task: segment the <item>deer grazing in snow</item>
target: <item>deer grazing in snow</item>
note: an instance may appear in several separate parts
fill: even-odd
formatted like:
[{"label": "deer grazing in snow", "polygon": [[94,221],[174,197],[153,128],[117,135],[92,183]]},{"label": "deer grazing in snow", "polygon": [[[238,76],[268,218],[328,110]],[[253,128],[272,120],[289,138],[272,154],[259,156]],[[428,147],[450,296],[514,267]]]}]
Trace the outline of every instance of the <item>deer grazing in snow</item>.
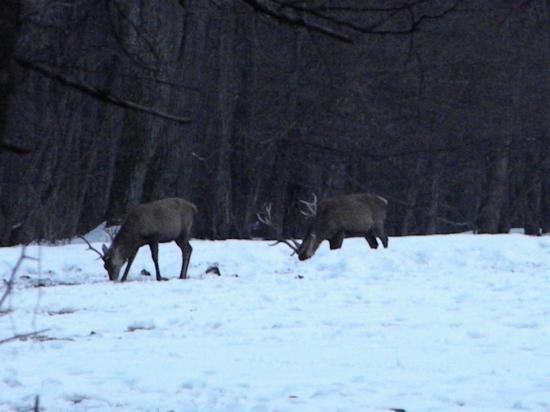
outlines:
[{"label": "deer grazing in snow", "polygon": [[[384,230],[384,222],[386,214],[387,200],[380,196],[368,193],[359,193],[333,197],[324,199],[317,204],[317,197],[313,193],[313,200],[309,202],[303,200],[299,201],[306,206],[307,210],[300,213],[313,218],[306,232],[301,244],[293,240],[284,240],[280,232],[276,230],[278,238],[275,244],[284,243],[292,249],[302,261],[311,258],[324,240],[328,240],[332,250],[341,248],[345,237],[365,237],[370,247],[374,249],[378,248],[377,236],[381,241],[385,249],[388,247],[388,239]],[[271,205],[267,205],[263,213],[256,216],[263,223],[274,228],[271,218]]]},{"label": "deer grazing in snow", "polygon": [[144,245],[149,245],[156,272],[156,281],[167,280],[161,276],[158,263],[158,244],[175,241],[182,251],[182,265],[180,273],[180,279],[186,279],[192,248],[189,242],[191,229],[197,209],[195,205],[181,198],[168,198],[138,205],[131,210],[114,238],[110,247],[102,246],[103,254],[93,247],[84,237],[80,237],[88,244],[90,249],[98,253],[104,262],[104,266],[111,281],[117,281],[121,269],[124,263],[128,263],[120,282],[126,281],[132,263],[140,247]]}]

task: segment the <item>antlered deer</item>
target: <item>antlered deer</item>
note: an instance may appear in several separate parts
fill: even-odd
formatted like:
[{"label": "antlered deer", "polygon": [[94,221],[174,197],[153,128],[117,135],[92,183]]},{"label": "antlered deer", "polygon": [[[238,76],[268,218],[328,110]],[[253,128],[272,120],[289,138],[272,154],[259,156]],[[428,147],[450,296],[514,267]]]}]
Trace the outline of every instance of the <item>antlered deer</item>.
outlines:
[{"label": "antlered deer", "polygon": [[[328,240],[330,244],[330,249],[340,249],[346,235],[355,237],[360,236],[365,237],[370,247],[374,249],[378,247],[377,237],[381,240],[385,249],[388,245],[388,239],[384,230],[384,222],[386,214],[387,200],[380,196],[369,193],[358,193],[323,199],[317,205],[317,199],[314,194],[312,202],[300,201],[307,206],[308,211],[302,213],[313,218],[306,232],[301,244],[284,240],[280,235],[277,243],[285,243],[297,254],[300,260],[310,259],[324,240]],[[272,209],[268,206],[263,216],[257,215],[263,223],[273,227],[270,214]]]},{"label": "antlered deer", "polygon": [[167,280],[161,276],[158,263],[158,244],[175,241],[182,251],[182,265],[180,273],[180,279],[186,279],[192,248],[189,242],[192,225],[197,209],[195,205],[181,198],[167,198],[149,203],[141,204],[133,208],[129,213],[109,248],[102,246],[103,253],[93,248],[87,240],[83,238],[91,249],[100,255],[104,262],[104,266],[108,273],[109,279],[113,281],[118,280],[120,270],[125,262],[128,263],[120,282],[126,281],[132,263],[140,247],[147,244],[149,245],[156,272],[156,281]]}]

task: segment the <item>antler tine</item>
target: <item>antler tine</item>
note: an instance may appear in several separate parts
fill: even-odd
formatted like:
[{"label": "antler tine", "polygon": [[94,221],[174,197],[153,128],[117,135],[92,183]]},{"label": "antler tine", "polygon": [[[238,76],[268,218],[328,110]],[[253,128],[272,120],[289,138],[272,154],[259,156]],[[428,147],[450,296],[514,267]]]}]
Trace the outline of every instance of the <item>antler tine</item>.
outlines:
[{"label": "antler tine", "polygon": [[89,249],[95,252],[96,252],[103,260],[105,256],[99,251],[93,247],[87,239],[83,236],[78,236],[78,238],[82,239],[88,245],[88,249]]},{"label": "antler tine", "polygon": [[113,228],[105,228],[104,231],[109,237],[111,241],[111,244],[114,240],[115,234],[115,229]]},{"label": "antler tine", "polygon": [[300,203],[304,204],[306,206],[307,210],[308,211],[300,210],[300,211],[304,216],[308,217],[312,217],[316,215],[317,213],[317,197],[315,193],[312,193],[313,198],[314,199],[310,202],[304,200],[300,200]]},{"label": "antler tine", "polygon": [[274,243],[270,244],[270,246],[274,246],[280,243],[284,243],[291,248],[293,252],[291,256],[297,253],[300,245],[294,240],[288,241],[283,238],[281,231],[274,226],[272,219],[271,213],[272,209],[272,203],[268,203],[264,205],[264,209],[261,213],[257,213],[257,217],[260,222],[270,227],[274,230],[278,240]]},{"label": "antler tine", "polygon": [[257,213],[257,217],[260,222],[266,225],[273,227],[272,222],[271,211],[272,205],[273,204],[269,203],[267,205],[266,203],[264,207],[265,211],[265,217],[261,215],[261,212]]},{"label": "antler tine", "polygon": [[292,249],[293,252],[292,252],[291,256],[298,253],[299,251],[299,245],[296,241],[292,240],[292,245],[289,241],[281,239],[282,240],[278,240],[270,245],[270,246],[274,246],[280,243],[284,243],[285,244]]}]

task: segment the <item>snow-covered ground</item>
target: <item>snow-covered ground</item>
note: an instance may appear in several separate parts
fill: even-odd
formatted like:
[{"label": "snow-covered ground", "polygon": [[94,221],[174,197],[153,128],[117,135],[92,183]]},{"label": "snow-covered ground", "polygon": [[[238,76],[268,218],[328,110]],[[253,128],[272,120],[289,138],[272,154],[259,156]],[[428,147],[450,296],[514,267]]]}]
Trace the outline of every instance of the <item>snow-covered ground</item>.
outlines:
[{"label": "snow-covered ground", "polygon": [[[178,280],[181,253],[175,244],[161,245],[160,260],[162,275],[175,278],[163,283],[139,274],[143,268],[154,274],[148,248],[140,249],[127,283],[109,283],[100,262],[83,244],[27,247],[27,253],[41,259],[24,261],[8,304],[12,312],[0,314],[0,340],[20,333],[48,329],[31,338],[0,344],[0,411],[29,411],[37,394],[43,411],[382,411],[397,408],[413,411],[550,411],[550,237],[529,237],[521,235],[464,235],[391,238],[389,250],[371,250],[363,239],[346,239],[342,250],[330,251],[326,242],[310,261],[299,262],[283,244],[272,248],[264,241],[191,241],[194,248],[188,281]],[[0,248],[0,277],[7,279],[21,248]],[[204,275],[206,268],[218,263],[223,276]]]}]

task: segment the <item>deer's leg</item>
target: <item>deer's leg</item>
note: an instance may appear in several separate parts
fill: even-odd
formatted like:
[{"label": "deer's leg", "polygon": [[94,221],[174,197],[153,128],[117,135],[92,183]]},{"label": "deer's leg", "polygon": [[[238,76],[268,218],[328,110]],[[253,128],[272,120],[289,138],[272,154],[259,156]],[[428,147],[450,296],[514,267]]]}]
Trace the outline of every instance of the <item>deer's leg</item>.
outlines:
[{"label": "deer's leg", "polygon": [[341,248],[342,246],[345,235],[345,231],[341,231],[336,234],[336,235],[329,239],[330,249],[332,250]]},{"label": "deer's leg", "polygon": [[384,224],[385,223],[381,222],[375,224],[374,233],[382,242],[384,248],[388,248],[388,238],[386,234],[385,235]]},{"label": "deer's leg", "polygon": [[137,249],[135,250],[134,250],[128,259],[128,261],[123,275],[120,281],[122,282],[126,281],[130,268],[137,253],[138,249]]},{"label": "deer's leg", "polygon": [[189,264],[192,251],[193,250],[187,238],[181,239],[176,240],[177,245],[179,246],[182,252],[182,265],[180,273],[180,279],[187,279],[187,272]]},{"label": "deer's leg", "polygon": [[377,249],[378,247],[378,243],[375,236],[372,231],[370,231],[365,234],[365,238],[367,241],[371,249]]},{"label": "deer's leg", "polygon": [[159,281],[163,280],[167,280],[169,279],[161,277],[158,261],[158,243],[156,242],[150,242],[149,245],[151,251],[151,255],[154,263],[156,274],[156,280]]}]

